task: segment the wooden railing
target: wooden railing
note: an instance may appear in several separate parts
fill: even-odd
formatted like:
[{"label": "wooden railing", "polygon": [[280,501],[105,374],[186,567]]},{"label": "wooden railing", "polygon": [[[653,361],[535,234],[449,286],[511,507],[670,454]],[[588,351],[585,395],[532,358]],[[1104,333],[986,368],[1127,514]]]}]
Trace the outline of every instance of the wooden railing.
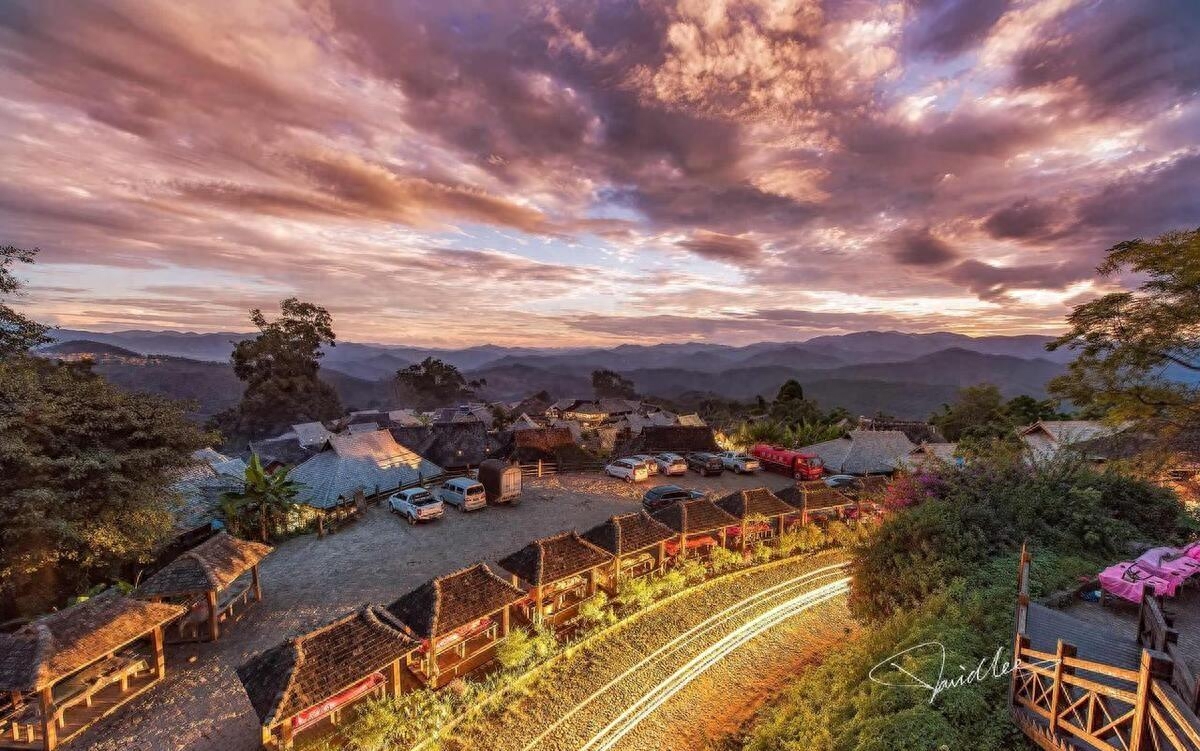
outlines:
[{"label": "wooden railing", "polygon": [[1138,642],[1144,647],[1137,671],[1077,657],[1076,647],[1060,639],[1053,654],[1032,649],[1026,631],[1028,621],[1030,556],[1023,548],[1019,565],[1014,667],[1011,680],[1010,705],[1013,719],[1032,740],[1048,751],[1067,751],[1073,743],[1102,751],[1200,751],[1200,720],[1196,713],[1196,678],[1177,650],[1177,635],[1155,598],[1144,598],[1138,626]]}]

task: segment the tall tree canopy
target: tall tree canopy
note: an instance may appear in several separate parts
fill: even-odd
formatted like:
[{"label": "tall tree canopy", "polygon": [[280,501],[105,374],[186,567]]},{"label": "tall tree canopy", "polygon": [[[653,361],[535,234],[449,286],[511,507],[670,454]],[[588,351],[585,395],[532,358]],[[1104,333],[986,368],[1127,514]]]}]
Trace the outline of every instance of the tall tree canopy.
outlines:
[{"label": "tall tree canopy", "polygon": [[486,380],[467,380],[456,366],[432,357],[428,357],[421,362],[397,371],[394,379],[398,394],[403,399],[415,401],[419,407],[426,408],[449,406],[474,396],[475,390],[486,385]]},{"label": "tall tree canopy", "polygon": [[269,322],[259,308],[251,311],[250,320],[259,330],[258,336],[236,343],[232,355],[233,372],[247,385],[238,406],[215,417],[213,423],[229,439],[250,439],[277,433],[298,422],[330,420],[342,415],[342,406],[335,389],[318,377],[322,345],[336,346],[331,315],[322,307],[292,297],[281,302],[281,317]]},{"label": "tall tree canopy", "polygon": [[606,369],[601,369],[592,372],[592,384],[594,393],[597,398],[620,398],[631,399],[637,396],[634,382],[614,371]]},{"label": "tall tree canopy", "polygon": [[1136,290],[1111,293],[1076,307],[1068,317],[1069,331],[1048,346],[1051,350],[1066,347],[1078,353],[1067,374],[1052,381],[1051,392],[1082,407],[1102,410],[1115,420],[1136,420],[1163,436],[1200,429],[1200,323],[1200,229],[1167,233],[1153,240],[1130,240],[1111,247],[1098,271],[1103,278],[1128,270],[1144,279]]},{"label": "tall tree canopy", "polygon": [[0,361],[0,519],[0,601],[26,614],[39,612],[94,582],[116,576],[124,564],[148,560],[154,550],[170,536],[172,529],[172,485],[179,470],[192,463],[190,454],[213,440],[185,418],[185,405],[160,397],[122,392],[91,371],[89,364],[61,364],[35,357],[19,356]]},{"label": "tall tree canopy", "polygon": [[982,440],[1011,437],[1015,429],[1041,420],[1062,419],[1067,416],[1057,410],[1052,400],[1038,400],[1024,394],[1005,401],[998,387],[992,384],[979,384],[960,389],[954,402],[943,406],[940,411],[931,416],[931,421],[949,441]]},{"label": "tall tree canopy", "polygon": [[0,248],[0,359],[25,352],[31,348],[49,341],[45,333],[49,328],[22,315],[3,302],[5,298],[20,294],[23,284],[11,270],[14,263],[32,264],[39,249],[26,250],[9,245]]}]

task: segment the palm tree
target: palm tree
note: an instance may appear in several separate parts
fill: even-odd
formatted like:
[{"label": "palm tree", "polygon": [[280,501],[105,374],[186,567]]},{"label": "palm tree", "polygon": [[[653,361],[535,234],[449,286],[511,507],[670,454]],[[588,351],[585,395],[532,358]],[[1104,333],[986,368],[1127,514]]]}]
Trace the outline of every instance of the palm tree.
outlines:
[{"label": "palm tree", "polygon": [[288,477],[290,469],[281,467],[268,474],[264,469],[258,456],[252,455],[245,471],[243,490],[222,493],[222,510],[230,519],[248,513],[257,513],[262,542],[268,542],[268,520],[277,516],[290,514],[301,485]]}]

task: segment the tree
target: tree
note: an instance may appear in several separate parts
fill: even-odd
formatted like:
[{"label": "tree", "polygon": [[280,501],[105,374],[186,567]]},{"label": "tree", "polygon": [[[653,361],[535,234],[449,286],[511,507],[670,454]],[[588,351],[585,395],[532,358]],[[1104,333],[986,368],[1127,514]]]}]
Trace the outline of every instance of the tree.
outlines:
[{"label": "tree", "polygon": [[1108,250],[1106,259],[1097,270],[1103,279],[1127,270],[1144,280],[1135,291],[1114,292],[1075,307],[1068,317],[1069,330],[1049,345],[1050,350],[1066,347],[1078,354],[1066,374],[1051,381],[1050,392],[1082,408],[1105,413],[1114,421],[1132,420],[1141,423],[1146,433],[1169,439],[1180,432],[1200,429],[1200,311],[1200,228],[1192,230],[1171,232],[1149,241],[1137,239],[1119,243]]},{"label": "tree", "polygon": [[816,402],[805,398],[803,388],[799,382],[793,379],[788,379],[780,388],[770,408],[770,414],[773,419],[787,423],[816,422],[821,420],[822,414]]},{"label": "tree", "polygon": [[269,322],[260,309],[251,310],[250,320],[260,331],[257,337],[236,343],[232,356],[233,372],[247,385],[238,406],[215,417],[212,423],[229,438],[254,438],[277,433],[298,422],[321,421],[337,418],[342,414],[342,405],[334,388],[318,377],[322,345],[336,346],[331,315],[322,307],[289,297],[280,304],[282,317]]},{"label": "tree", "polygon": [[46,335],[47,327],[20,314],[1,301],[6,297],[20,294],[24,284],[13,274],[10,268],[14,263],[32,264],[39,249],[26,250],[9,245],[0,247],[0,360],[28,351],[32,347],[51,341]]},{"label": "tree", "polygon": [[997,386],[990,384],[980,384],[963,388],[958,391],[955,402],[943,406],[941,410],[931,417],[931,422],[936,425],[948,441],[959,441],[966,437],[977,438],[1001,437],[1012,429],[1003,412],[1004,400]]},{"label": "tree", "polygon": [[94,584],[117,577],[128,564],[150,561],[155,550],[170,537],[173,526],[173,504],[179,500],[171,488],[180,470],[193,464],[190,454],[216,440],[185,419],[186,406],[158,396],[122,392],[91,371],[90,363],[59,363],[19,354],[0,361],[0,519],[0,601],[3,610],[33,615]]},{"label": "tree", "polygon": [[596,398],[619,398],[632,399],[638,397],[632,381],[614,371],[606,369],[601,369],[592,372],[592,385]]},{"label": "tree", "polygon": [[428,357],[422,362],[397,371],[394,380],[398,392],[407,391],[417,402],[420,407],[441,407],[460,402],[473,396],[476,389],[486,386],[486,380],[482,379],[468,381],[456,366],[432,357]]},{"label": "tree", "polygon": [[222,493],[222,509],[228,519],[237,519],[246,514],[251,514],[257,518],[260,539],[265,543],[269,541],[269,530],[276,529],[279,518],[286,519],[294,510],[300,485],[289,478],[290,468],[278,468],[269,474],[265,471],[257,454],[253,454],[244,473],[244,485],[242,490]]}]

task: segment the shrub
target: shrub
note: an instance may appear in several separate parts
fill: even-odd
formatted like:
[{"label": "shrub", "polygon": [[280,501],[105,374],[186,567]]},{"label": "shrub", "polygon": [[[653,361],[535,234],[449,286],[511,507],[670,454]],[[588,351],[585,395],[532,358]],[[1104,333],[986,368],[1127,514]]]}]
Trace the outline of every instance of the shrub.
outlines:
[{"label": "shrub", "polygon": [[523,629],[513,629],[504,639],[500,641],[496,648],[496,659],[504,669],[513,669],[525,665],[534,655],[534,645],[527,630]]},{"label": "shrub", "polygon": [[693,558],[689,558],[682,561],[672,569],[672,572],[677,572],[682,576],[687,584],[692,585],[702,582],[707,576],[707,571],[704,565],[699,561]]},{"label": "shrub", "polygon": [[[681,567],[677,567],[660,575],[656,581],[656,587],[658,596],[662,597],[671,595],[681,591],[689,585],[689,580],[687,574]],[[703,568],[700,566],[701,575],[703,575]]]},{"label": "shrub", "polygon": [[619,582],[617,589],[617,601],[623,607],[636,610],[646,607],[654,600],[655,594],[652,584],[646,577],[632,579],[624,579]]},{"label": "shrub", "polygon": [[607,594],[603,591],[598,591],[580,606],[579,617],[585,623],[591,626],[602,626],[613,622],[616,618],[610,606]]},{"label": "shrub", "polygon": [[775,550],[769,545],[763,543],[759,543],[752,549],[752,559],[755,564],[762,564],[768,562],[774,558],[775,554]]}]

